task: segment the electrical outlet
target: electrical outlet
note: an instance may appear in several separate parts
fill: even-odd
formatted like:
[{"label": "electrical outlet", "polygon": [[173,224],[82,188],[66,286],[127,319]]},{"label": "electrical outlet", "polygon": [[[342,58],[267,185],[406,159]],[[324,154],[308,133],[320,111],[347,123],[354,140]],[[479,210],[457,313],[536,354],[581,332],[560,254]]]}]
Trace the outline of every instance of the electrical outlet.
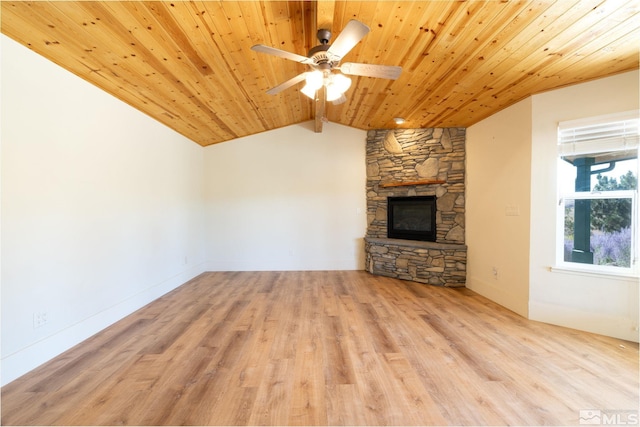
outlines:
[{"label": "electrical outlet", "polygon": [[43,326],[49,322],[49,318],[48,313],[44,311],[39,311],[41,312],[34,312],[33,317],[33,324],[34,328],[39,328]]}]

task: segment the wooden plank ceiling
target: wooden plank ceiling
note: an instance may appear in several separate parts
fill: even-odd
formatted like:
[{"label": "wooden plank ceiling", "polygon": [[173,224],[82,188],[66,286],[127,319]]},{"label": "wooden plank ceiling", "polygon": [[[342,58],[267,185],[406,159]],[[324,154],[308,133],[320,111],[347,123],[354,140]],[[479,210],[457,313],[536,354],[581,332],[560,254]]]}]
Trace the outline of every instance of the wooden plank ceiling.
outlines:
[{"label": "wooden plank ceiling", "polygon": [[395,127],[393,117],[405,117],[404,128],[461,126],[465,128],[532,94],[639,68],[638,49],[640,38],[640,0],[367,1],[177,1],[155,2],[121,1],[30,1],[1,1],[1,29],[4,34],[204,146],[314,119],[314,102],[301,93],[302,83],[271,97],[265,91],[308,69],[306,65],[249,50],[253,44],[264,44],[306,56],[308,49],[318,44],[315,33],[318,26],[332,29],[334,39],[351,18],[371,26],[371,31],[342,61],[403,66],[403,73],[397,81],[355,76],[344,105],[325,104],[326,120],[366,130]]}]

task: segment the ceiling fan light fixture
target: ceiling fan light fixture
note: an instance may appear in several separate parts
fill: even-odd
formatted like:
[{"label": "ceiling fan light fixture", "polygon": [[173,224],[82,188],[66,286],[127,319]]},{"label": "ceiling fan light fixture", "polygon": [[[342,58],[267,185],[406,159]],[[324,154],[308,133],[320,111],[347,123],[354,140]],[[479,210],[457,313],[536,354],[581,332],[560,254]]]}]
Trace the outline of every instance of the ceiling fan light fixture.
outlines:
[{"label": "ceiling fan light fixture", "polygon": [[317,89],[316,89],[312,87],[308,84],[306,84],[301,90],[302,93],[308,97],[312,99],[315,99],[315,96]]},{"label": "ceiling fan light fixture", "polygon": [[315,91],[321,88],[324,81],[324,77],[322,71],[313,71],[307,73],[305,80],[306,80],[306,86]]},{"label": "ceiling fan light fixture", "polygon": [[339,99],[343,96],[345,91],[350,87],[351,83],[351,79],[341,74],[329,74],[325,80],[325,84],[327,91],[327,101],[334,101]]},{"label": "ceiling fan light fixture", "polygon": [[340,98],[343,94],[343,93],[338,90],[337,89],[334,84],[328,84],[326,88],[326,100],[329,101],[334,101]]},{"label": "ceiling fan light fixture", "polygon": [[343,93],[347,91],[351,85],[351,79],[342,74],[334,74],[336,75],[331,75],[333,76],[332,83],[336,88],[339,92]]},{"label": "ceiling fan light fixture", "polygon": [[305,78],[306,83],[301,92],[311,99],[315,99],[316,91],[321,88],[324,83],[324,77],[322,71],[315,71],[307,72]]}]

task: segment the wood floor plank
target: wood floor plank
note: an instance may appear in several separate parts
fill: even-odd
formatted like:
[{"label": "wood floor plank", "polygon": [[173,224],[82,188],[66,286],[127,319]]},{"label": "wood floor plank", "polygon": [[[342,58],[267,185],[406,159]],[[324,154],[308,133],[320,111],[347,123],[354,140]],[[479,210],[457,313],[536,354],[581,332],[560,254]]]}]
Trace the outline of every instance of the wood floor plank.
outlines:
[{"label": "wood floor plank", "polygon": [[322,320],[322,347],[324,350],[324,365],[325,382],[328,386],[332,386],[342,384],[354,384],[354,376],[353,369],[349,353],[345,341],[345,335],[342,323],[338,316],[325,316]]},{"label": "wood floor plank", "polygon": [[405,404],[403,408],[403,414],[407,416],[410,425],[446,425],[447,421],[438,409],[437,405],[428,393],[419,379],[410,363],[402,353],[389,353],[385,355],[385,359],[388,375],[392,376],[397,384],[398,394],[404,398]]},{"label": "wood floor plank", "polygon": [[285,420],[289,420],[290,404],[292,398],[293,382],[294,378],[291,374],[294,369],[294,361],[290,359],[271,359],[263,375],[263,379],[257,394],[253,409],[250,415],[248,425],[285,425]]},{"label": "wood floor plank", "polygon": [[2,388],[2,425],[514,425],[578,425],[580,409],[637,410],[639,392],[638,344],[527,320],[468,290],[433,287],[369,274],[361,271],[293,272],[214,272],[201,275],[45,364]]}]

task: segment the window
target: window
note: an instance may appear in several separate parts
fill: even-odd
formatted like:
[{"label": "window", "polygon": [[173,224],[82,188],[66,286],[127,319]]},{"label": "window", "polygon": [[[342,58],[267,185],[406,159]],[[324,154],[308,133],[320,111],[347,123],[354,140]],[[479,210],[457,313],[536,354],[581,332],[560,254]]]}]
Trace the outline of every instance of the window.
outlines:
[{"label": "window", "polygon": [[638,154],[639,126],[638,111],[569,122],[560,123],[558,135],[558,187],[559,193],[557,262],[559,266],[602,273],[616,273],[637,275],[638,209],[637,203],[638,187]]}]

